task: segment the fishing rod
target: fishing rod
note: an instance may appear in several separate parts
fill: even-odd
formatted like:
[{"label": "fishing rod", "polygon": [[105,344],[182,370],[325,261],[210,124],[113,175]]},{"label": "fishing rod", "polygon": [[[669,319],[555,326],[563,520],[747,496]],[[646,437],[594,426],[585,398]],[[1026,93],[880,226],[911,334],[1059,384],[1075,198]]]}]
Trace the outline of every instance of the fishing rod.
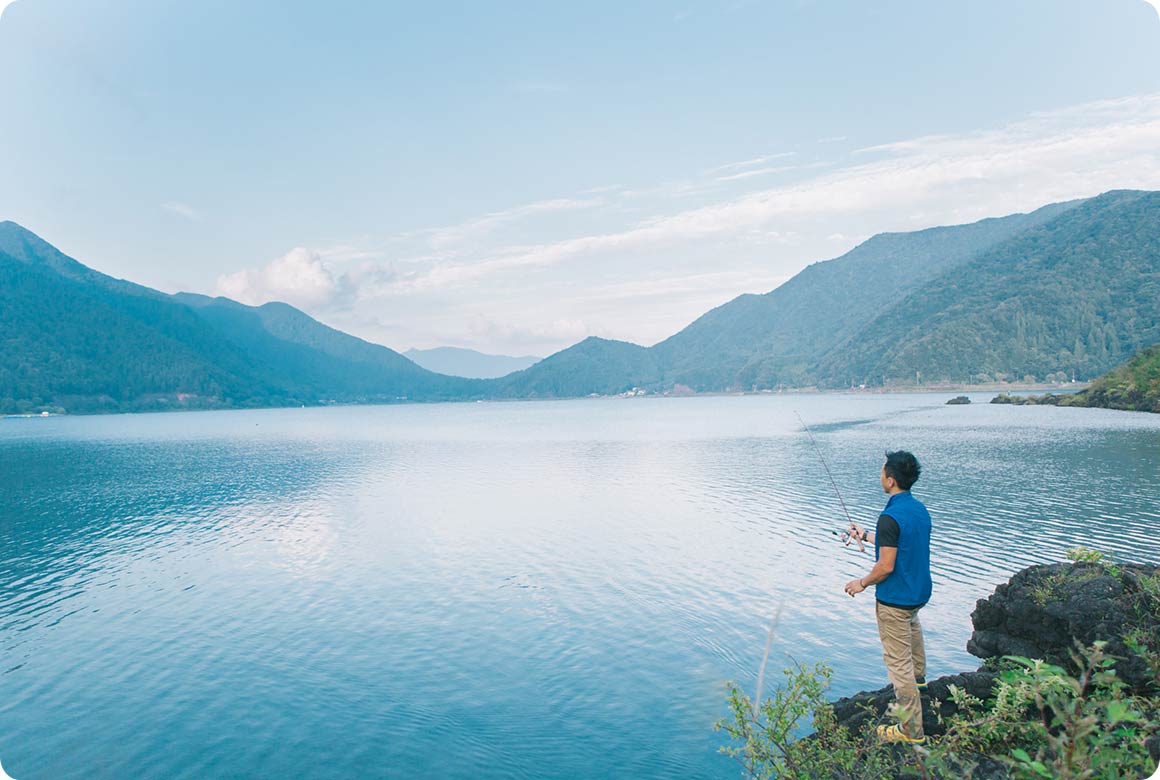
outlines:
[{"label": "fishing rod", "polygon": [[[854,524],[843,498],[826,461],[811,431],[800,415],[795,409],[795,414],[806,432],[822,464],[841,505],[844,513],[852,528]],[[850,544],[848,539],[853,539],[857,544],[860,551],[866,552],[861,538],[849,533],[842,535],[833,530],[833,535],[838,535],[847,539],[846,544]]]}]

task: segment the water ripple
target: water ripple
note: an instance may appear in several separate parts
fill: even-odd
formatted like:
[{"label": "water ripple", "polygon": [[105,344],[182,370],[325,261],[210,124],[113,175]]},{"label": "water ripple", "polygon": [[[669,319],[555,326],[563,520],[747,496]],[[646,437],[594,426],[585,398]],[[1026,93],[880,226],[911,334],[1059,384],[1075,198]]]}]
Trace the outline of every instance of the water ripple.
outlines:
[{"label": "water ripple", "polygon": [[1156,559],[1149,532],[1160,519],[1160,417],[1088,410],[944,405],[945,396],[780,396],[547,403],[407,406],[50,419],[0,427],[0,468],[8,482],[0,514],[5,566],[0,570],[0,747],[7,769],[20,778],[381,777],[735,777],[737,768],[716,754],[726,679],[752,687],[772,612],[783,607],[770,663],[827,660],[836,668],[835,694],[885,684],[870,601],[844,596],[841,583],[868,571],[871,557],[840,545],[831,533],[846,524],[840,503],[795,415],[806,419],[854,517],[871,524],[885,502],[876,479],[884,450],[905,447],[919,453],[925,471],[916,491],[933,510],[935,596],[923,614],[933,673],[975,665],[964,649],[974,602],[1023,565],[1059,560],[1069,546],[1097,547],[1123,560]]}]

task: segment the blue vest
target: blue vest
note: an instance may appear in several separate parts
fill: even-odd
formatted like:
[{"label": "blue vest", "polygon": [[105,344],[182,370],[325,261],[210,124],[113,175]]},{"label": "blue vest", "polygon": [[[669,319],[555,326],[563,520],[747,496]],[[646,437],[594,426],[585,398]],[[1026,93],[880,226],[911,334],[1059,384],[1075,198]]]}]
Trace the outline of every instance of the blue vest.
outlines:
[{"label": "blue vest", "polygon": [[[876,585],[876,599],[890,606],[912,608],[924,605],[932,595],[932,581],[930,569],[930,541],[932,522],[926,507],[907,491],[892,495],[882,513],[888,515],[898,523],[900,532],[895,568],[887,578]],[[878,538],[876,534],[876,561],[880,553]]]}]

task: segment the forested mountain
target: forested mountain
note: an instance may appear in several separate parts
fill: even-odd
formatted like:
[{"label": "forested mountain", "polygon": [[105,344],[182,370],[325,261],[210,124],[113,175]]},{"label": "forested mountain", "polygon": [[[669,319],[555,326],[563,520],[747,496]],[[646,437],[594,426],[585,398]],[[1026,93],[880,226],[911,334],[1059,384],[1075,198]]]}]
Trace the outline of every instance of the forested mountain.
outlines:
[{"label": "forested mountain", "polygon": [[874,236],[839,258],[812,264],[784,284],[765,295],[744,295],[706,314],[680,332],[654,347],[667,382],[683,383],[697,390],[810,385],[816,381],[815,367],[824,356],[909,293],[988,248],[1069,211],[1077,202],[1050,205],[1032,213],[984,220],[972,224]]},{"label": "forested mountain", "polygon": [[899,302],[818,364],[818,378],[830,385],[912,378],[918,371],[925,380],[967,381],[975,375],[1043,378],[1052,372],[1065,372],[1085,380],[1110,370],[1144,347],[1160,340],[1160,193],[1111,192],[1083,203],[1061,216],[980,253],[973,261],[942,275]]},{"label": "forested mountain", "polygon": [[21,412],[46,408],[74,412],[274,405],[330,401],[392,400],[400,396],[427,399],[471,397],[478,389],[467,381],[426,372],[389,349],[360,340],[327,327],[283,303],[252,308],[226,300],[184,295],[172,296],[98,273],[67,257],[19,225],[3,221],[0,234],[0,412]]},{"label": "forested mountain", "polygon": [[199,398],[245,398],[270,395],[275,390],[249,371],[242,351],[202,323],[190,309],[126,282],[120,291],[116,280],[87,278],[91,270],[73,262],[13,223],[0,223],[0,410],[10,412],[52,406],[78,412],[149,406],[152,395],[178,392]]},{"label": "forested mountain", "polygon": [[1009,378],[1096,377],[1160,338],[1160,193],[1120,191],[1019,215],[961,226],[876,236],[838,259],[814,264],[769,294],[742,296],[704,315],[679,333],[651,348],[592,337],[516,373],[482,381],[430,373],[393,351],[330,328],[284,303],[250,307],[226,299],[187,294],[172,296],[89,270],[14,223],[0,223],[0,412],[48,408],[81,411],[247,406],[299,403],[583,396],[620,393],[639,386],[656,392],[684,385],[700,391],[808,386],[835,387]]},{"label": "forested mountain", "polygon": [[387,400],[404,397],[417,400],[459,399],[472,397],[479,391],[470,380],[436,374],[421,368],[398,353],[383,346],[367,342],[322,324],[292,306],[275,302],[256,307],[247,306],[228,299],[180,293],[173,298],[188,306],[217,331],[224,334],[245,353],[254,369],[274,385],[299,398],[345,400]]},{"label": "forested mountain", "polygon": [[657,387],[663,379],[655,351],[627,342],[590,337],[580,343],[546,358],[530,368],[495,381],[488,390],[491,394],[504,397],[576,397],[594,394],[618,394],[636,387]]},{"label": "forested mountain", "polygon": [[[681,384],[699,391],[810,386],[824,378],[829,385],[848,384],[825,370],[839,359],[842,349],[855,342],[861,331],[913,293],[990,249],[1027,231],[1064,218],[1084,201],[1075,201],[1045,206],[1031,213],[984,220],[966,225],[934,228],[915,232],[876,235],[839,258],[812,264],[783,285],[765,295],[742,295],[702,316],[680,332],[651,348],[590,339],[505,380],[504,391],[510,395],[577,395],[618,392],[637,386],[664,391]],[[901,376],[914,378],[913,369]]]}]

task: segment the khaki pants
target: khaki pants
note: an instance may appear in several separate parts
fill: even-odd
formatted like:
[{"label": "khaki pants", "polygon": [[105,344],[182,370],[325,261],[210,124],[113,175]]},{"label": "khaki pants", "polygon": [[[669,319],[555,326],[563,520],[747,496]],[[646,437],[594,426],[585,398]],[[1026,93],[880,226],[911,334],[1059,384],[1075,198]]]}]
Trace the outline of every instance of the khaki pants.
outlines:
[{"label": "khaki pants", "polygon": [[898,706],[903,710],[902,728],[910,737],[919,738],[923,736],[921,697],[916,685],[916,678],[925,676],[926,662],[922,629],[918,616],[919,609],[899,609],[876,602],[876,614],[879,633],[883,648],[883,656],[890,680],[893,686]]}]

